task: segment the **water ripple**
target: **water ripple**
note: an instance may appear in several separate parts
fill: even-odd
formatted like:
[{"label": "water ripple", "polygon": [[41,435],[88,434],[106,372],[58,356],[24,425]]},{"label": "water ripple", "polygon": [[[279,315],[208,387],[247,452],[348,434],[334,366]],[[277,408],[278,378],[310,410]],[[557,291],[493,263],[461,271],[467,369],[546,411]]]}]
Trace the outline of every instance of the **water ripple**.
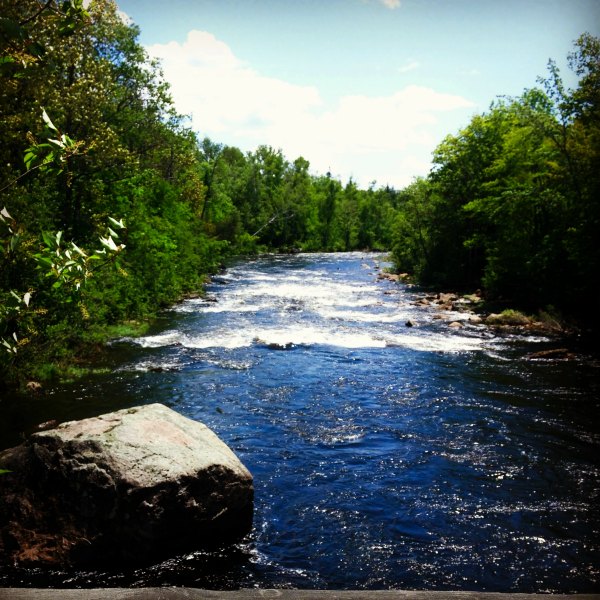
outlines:
[{"label": "water ripple", "polygon": [[[184,585],[222,589],[257,587],[470,590],[505,592],[592,592],[600,589],[600,420],[598,364],[581,361],[535,362],[522,359],[540,341],[514,337],[498,338],[481,327],[450,331],[432,309],[415,307],[412,289],[375,278],[377,270],[386,263],[381,255],[356,253],[348,255],[310,255],[266,257],[233,266],[209,286],[210,299],[188,299],[165,316],[162,329],[140,339],[126,339],[112,348],[120,360],[118,374],[55,390],[52,403],[71,417],[85,406],[100,413],[108,399],[121,406],[160,401],[214,429],[239,455],[255,476],[256,506],[254,532],[243,544],[211,554],[197,552],[134,572],[32,573],[0,571],[0,584],[26,577],[29,584],[80,586],[99,585]],[[38,422],[54,417],[40,401]],[[15,427],[6,411],[8,426]]]}]

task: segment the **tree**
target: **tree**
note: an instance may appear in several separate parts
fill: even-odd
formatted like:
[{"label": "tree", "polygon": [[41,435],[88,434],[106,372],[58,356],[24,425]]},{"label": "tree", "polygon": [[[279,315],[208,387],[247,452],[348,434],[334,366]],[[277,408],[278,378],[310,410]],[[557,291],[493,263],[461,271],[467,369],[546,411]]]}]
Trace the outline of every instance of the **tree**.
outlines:
[{"label": "tree", "polygon": [[394,225],[394,233],[392,247],[392,256],[397,269],[402,272],[409,272],[420,278],[426,267],[429,263],[431,250],[431,238],[430,240],[433,204],[432,197],[432,185],[427,179],[417,178],[413,183],[399,193],[398,210]]},{"label": "tree", "polygon": [[[569,66],[579,78],[576,90],[566,90],[555,65],[551,62],[549,66],[550,77],[542,81],[554,101],[554,109],[560,124],[559,134],[552,137],[561,154],[561,166],[568,176],[565,186],[565,195],[568,200],[567,228],[564,241],[569,260],[569,278],[564,301],[570,312],[581,312],[581,298],[591,294],[600,284],[600,250],[597,239],[600,222],[600,40],[586,33],[577,40],[574,51],[568,55]],[[600,327],[600,318],[595,316],[591,327],[596,330]]]},{"label": "tree", "polygon": [[335,250],[336,234],[337,233],[335,229],[337,212],[338,196],[341,190],[341,184],[330,175],[328,172],[325,177],[321,177],[317,182],[317,189],[319,193],[318,214],[320,225],[321,248],[324,250]]},{"label": "tree", "polygon": [[[64,3],[28,1],[4,3],[1,23],[0,100],[3,140],[0,150],[0,168],[5,183],[0,190],[2,251],[0,278],[0,334],[14,358],[14,344],[19,343],[18,358],[10,360],[4,382],[20,373],[30,378],[44,361],[58,361],[80,346],[96,329],[126,318],[147,316],[163,305],[200,286],[206,273],[219,265],[227,245],[209,236],[199,214],[205,190],[200,179],[201,157],[196,138],[172,108],[167,87],[156,64],[149,61],[137,41],[138,29],[121,23],[114,2],[96,0],[85,12],[79,0]],[[97,232],[112,215],[120,215],[100,241],[109,255],[127,245],[128,252],[113,269],[102,269],[101,253],[83,249],[97,246]],[[130,226],[125,233],[116,231],[123,215]],[[40,130],[41,114],[46,126],[42,136],[30,133]],[[101,268],[102,278],[92,276]]]},{"label": "tree", "polygon": [[344,250],[349,251],[355,249],[358,244],[359,232],[361,225],[359,214],[359,191],[357,186],[351,178],[344,188],[340,199],[339,218],[339,228]]},{"label": "tree", "polygon": [[[485,114],[477,115],[456,135],[448,136],[434,152],[434,168],[426,181],[416,182],[400,193],[394,247],[394,258],[399,269],[412,271],[423,283],[455,288],[483,287],[489,298],[502,300],[533,310],[551,305],[568,316],[582,319],[582,300],[600,286],[600,249],[597,242],[597,232],[600,225],[600,121],[598,103],[600,96],[600,40],[584,33],[569,56],[569,66],[580,77],[576,90],[566,90],[556,63],[549,61],[548,77],[539,80],[545,89],[528,89],[518,98],[499,98]],[[589,326],[597,331],[599,318]]]}]

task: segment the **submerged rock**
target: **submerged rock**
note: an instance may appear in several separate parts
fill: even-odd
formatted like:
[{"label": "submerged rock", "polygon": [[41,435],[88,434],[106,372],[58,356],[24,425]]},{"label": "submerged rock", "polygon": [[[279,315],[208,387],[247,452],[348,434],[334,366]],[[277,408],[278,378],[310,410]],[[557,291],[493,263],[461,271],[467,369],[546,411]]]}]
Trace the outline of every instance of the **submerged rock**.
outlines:
[{"label": "submerged rock", "polygon": [[246,535],[251,529],[253,508],[253,477],[231,450],[205,425],[186,418],[161,404],[150,404],[79,421],[64,423],[53,429],[32,435],[24,444],[0,453],[0,467],[11,471],[2,475],[0,490],[0,562],[57,565],[108,562],[142,563],[191,549],[234,541]]}]

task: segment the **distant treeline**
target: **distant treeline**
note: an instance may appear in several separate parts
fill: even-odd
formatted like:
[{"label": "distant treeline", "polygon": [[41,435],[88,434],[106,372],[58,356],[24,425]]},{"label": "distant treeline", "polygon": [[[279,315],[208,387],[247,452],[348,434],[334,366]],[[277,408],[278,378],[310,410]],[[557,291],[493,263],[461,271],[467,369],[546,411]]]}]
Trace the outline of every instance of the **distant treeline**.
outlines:
[{"label": "distant treeline", "polygon": [[149,59],[138,41],[138,27],[124,24],[111,0],[94,0],[86,10],[81,1],[1,0],[0,35],[0,110],[2,133],[0,156],[0,378],[5,382],[52,375],[51,365],[69,362],[85,347],[105,339],[110,325],[143,320],[202,285],[228,256],[266,251],[391,249],[396,266],[424,283],[452,288],[483,288],[490,297],[501,297],[534,310],[550,304],[567,315],[578,316],[598,283],[599,157],[598,97],[600,52],[598,39],[583,35],[569,61],[581,79],[577,91],[566,91],[553,64],[541,89],[529,90],[519,99],[500,100],[456,136],[449,136],[435,152],[433,172],[401,191],[373,185],[366,191],[329,175],[312,175],[308,160],[300,156],[291,163],[280,151],[264,145],[249,153],[198,137],[175,109],[159,65]]}]

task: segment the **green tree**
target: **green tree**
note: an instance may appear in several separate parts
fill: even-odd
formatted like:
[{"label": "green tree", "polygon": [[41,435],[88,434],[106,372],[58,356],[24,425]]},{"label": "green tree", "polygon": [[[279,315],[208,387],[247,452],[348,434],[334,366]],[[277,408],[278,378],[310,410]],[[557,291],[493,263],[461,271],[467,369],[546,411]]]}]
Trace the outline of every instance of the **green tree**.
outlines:
[{"label": "green tree", "polygon": [[432,244],[430,238],[433,207],[434,203],[431,196],[433,192],[431,183],[426,178],[417,178],[413,183],[399,193],[398,212],[395,217],[392,247],[392,256],[396,267],[399,271],[412,273],[421,279],[426,267],[429,263]]},{"label": "green tree", "polygon": [[[590,296],[600,283],[600,250],[596,240],[600,217],[600,122],[598,104],[600,93],[600,41],[585,33],[578,40],[569,58],[569,66],[580,79],[575,90],[566,89],[556,64],[550,60],[547,78],[539,79],[545,89],[528,89],[518,98],[501,98],[493,104],[488,112],[474,117],[457,135],[447,137],[434,152],[434,167],[427,180],[416,182],[398,194],[394,255],[397,268],[413,272],[423,283],[456,288],[483,287],[490,298],[501,299],[531,310],[551,305],[566,315],[583,321],[582,299]],[[586,316],[588,327],[598,330],[598,318]]]},{"label": "green tree", "polygon": [[319,196],[318,207],[318,214],[320,227],[321,250],[335,250],[337,233],[336,228],[336,222],[338,202],[338,197],[341,191],[341,186],[340,182],[333,178],[329,172],[325,177],[321,177],[317,180],[316,185],[317,192]]},{"label": "green tree", "polygon": [[[558,69],[553,62],[549,62],[549,77],[541,80],[552,100],[557,124],[548,134],[559,151],[561,170],[564,174],[562,183],[567,205],[565,218],[566,230],[564,237],[564,245],[569,259],[567,284],[562,286],[564,293],[563,302],[569,313],[581,312],[581,298],[590,295],[600,284],[600,250],[597,239],[600,220],[600,40],[586,33],[580,36],[568,58],[569,67],[579,77],[578,86],[573,90],[565,89]],[[600,328],[600,317],[587,315],[587,319],[594,330]]]},{"label": "green tree", "polygon": [[359,191],[357,186],[351,178],[344,188],[340,198],[339,217],[339,228],[344,250],[349,251],[355,249],[358,244],[358,240],[361,223],[359,215]]}]

